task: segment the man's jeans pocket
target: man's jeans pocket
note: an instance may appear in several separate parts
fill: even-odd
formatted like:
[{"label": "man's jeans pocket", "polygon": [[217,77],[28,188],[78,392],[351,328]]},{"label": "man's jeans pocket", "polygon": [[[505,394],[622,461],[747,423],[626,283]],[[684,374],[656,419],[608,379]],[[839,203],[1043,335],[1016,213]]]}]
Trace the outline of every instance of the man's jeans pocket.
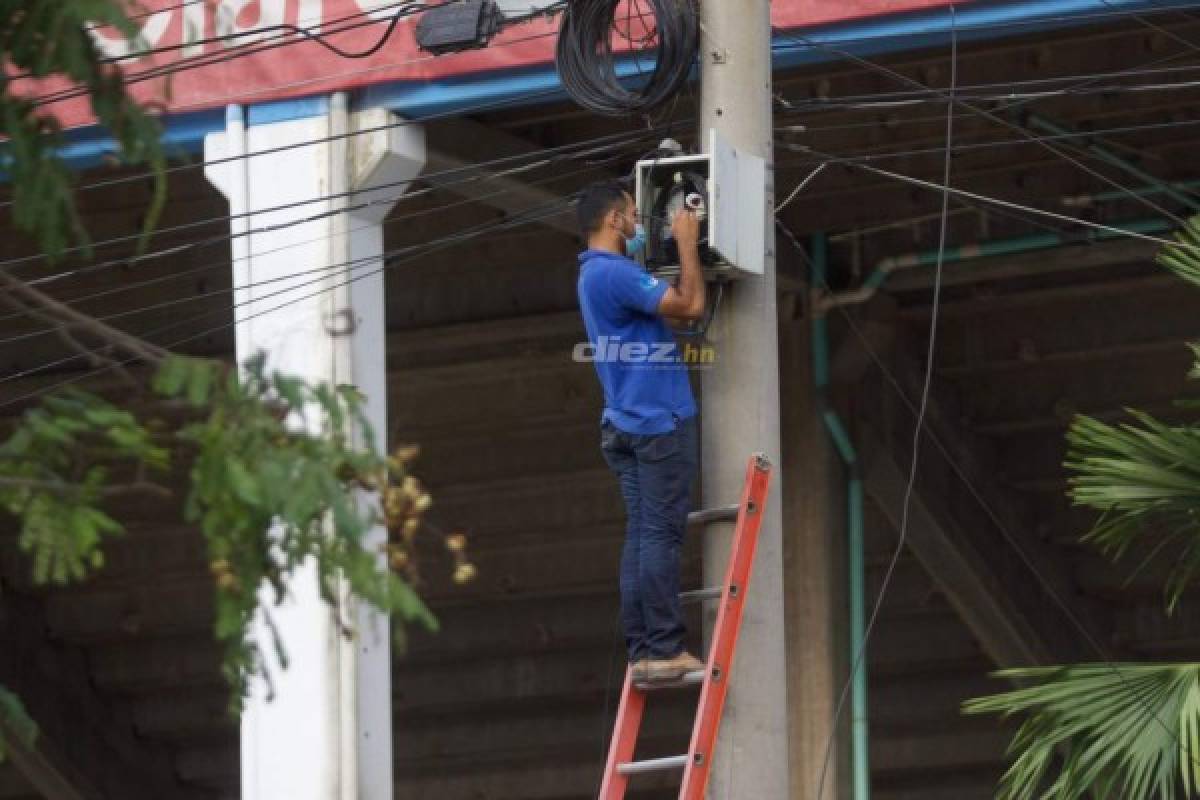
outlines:
[{"label": "man's jeans pocket", "polygon": [[679,436],[678,429],[660,434],[649,434],[641,436],[637,447],[639,458],[644,461],[651,462],[663,461],[674,457],[679,451]]}]

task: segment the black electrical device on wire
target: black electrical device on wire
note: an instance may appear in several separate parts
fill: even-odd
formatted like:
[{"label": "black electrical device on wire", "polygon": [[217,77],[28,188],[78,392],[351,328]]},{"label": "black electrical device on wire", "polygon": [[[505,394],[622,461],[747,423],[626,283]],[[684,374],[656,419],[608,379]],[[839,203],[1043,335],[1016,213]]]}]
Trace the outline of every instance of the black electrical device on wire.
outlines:
[{"label": "black electrical device on wire", "polygon": [[415,33],[416,41],[422,49],[435,54],[441,54],[486,47],[493,35],[499,30],[503,15],[493,0],[465,0],[428,11],[421,18],[417,25]]},{"label": "black electrical device on wire", "polygon": [[557,14],[567,6],[567,0],[557,0],[519,15],[506,15],[494,0],[450,0],[436,7],[431,8],[422,15],[415,32],[416,42],[422,50],[438,55],[488,47],[493,36],[505,27]]},{"label": "black electrical device on wire", "polygon": [[689,77],[697,53],[699,33],[698,8],[695,0],[644,0],[653,10],[657,43],[655,65],[632,90],[625,88],[618,77],[612,42],[619,0],[569,0],[560,28],[556,49],[556,67],[562,83],[569,95],[581,106],[595,113],[612,116],[646,113],[674,99]]}]

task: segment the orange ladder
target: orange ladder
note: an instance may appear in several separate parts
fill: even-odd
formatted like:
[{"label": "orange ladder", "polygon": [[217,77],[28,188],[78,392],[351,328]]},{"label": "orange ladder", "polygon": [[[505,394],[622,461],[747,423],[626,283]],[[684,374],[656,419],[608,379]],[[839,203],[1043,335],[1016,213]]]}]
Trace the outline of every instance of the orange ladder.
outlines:
[{"label": "orange ladder", "polygon": [[[681,599],[691,601],[720,598],[720,602],[705,670],[686,674],[680,682],[643,687],[633,684],[631,667],[627,669],[600,793],[599,800],[623,800],[631,776],[640,774],[682,769],[683,774],[679,800],[703,800],[712,762],[712,756],[728,688],[728,681],[740,628],[771,472],[770,462],[763,454],[756,454],[749,457],[741,499],[738,504],[695,512],[689,515],[689,523],[699,524],[736,518],[732,549],[723,586],[682,593]],[[637,762],[633,760],[647,695],[650,691],[694,685],[701,687],[688,754]]]}]

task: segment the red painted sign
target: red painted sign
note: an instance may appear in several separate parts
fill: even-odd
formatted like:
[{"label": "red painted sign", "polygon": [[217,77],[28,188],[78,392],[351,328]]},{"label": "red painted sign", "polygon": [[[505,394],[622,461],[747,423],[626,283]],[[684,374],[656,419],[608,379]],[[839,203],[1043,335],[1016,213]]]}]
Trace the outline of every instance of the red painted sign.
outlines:
[{"label": "red painted sign", "polygon": [[[301,27],[346,52],[363,52],[379,41],[400,2],[389,0],[142,0],[136,21],[140,26],[140,36],[129,42],[102,28],[91,32],[106,54],[113,57],[138,56],[121,61],[135,97],[171,112],[191,111],[237,103],[249,104],[360,87],[374,83],[425,80],[552,63],[559,19],[539,19],[510,26],[497,35],[486,49],[438,56],[419,50],[414,36],[418,15],[401,20],[391,38],[376,54],[360,59],[346,58],[294,33],[271,28],[283,24]],[[950,0],[773,0],[772,24],[785,29],[806,28],[863,17],[949,5]],[[90,123],[92,118],[86,101],[63,82],[23,80],[12,84],[14,89],[42,99],[66,127]]]}]

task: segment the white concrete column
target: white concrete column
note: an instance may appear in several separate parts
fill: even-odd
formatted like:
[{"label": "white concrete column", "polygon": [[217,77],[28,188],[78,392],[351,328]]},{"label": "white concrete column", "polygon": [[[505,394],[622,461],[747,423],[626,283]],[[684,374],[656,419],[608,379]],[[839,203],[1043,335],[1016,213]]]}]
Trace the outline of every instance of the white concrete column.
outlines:
[{"label": "white concrete column", "polygon": [[[231,215],[250,214],[231,221],[237,359],[241,362],[258,351],[266,351],[268,367],[316,382],[356,385],[366,396],[366,414],[378,438],[377,448],[386,450],[386,380],[382,219],[422,167],[425,160],[424,130],[419,125],[400,125],[359,135],[342,135],[400,121],[385,111],[348,113],[344,95],[334,95],[327,115],[247,127],[242,108],[229,108],[226,131],[206,137],[205,161],[252,154],[206,168],[207,177],[229,198]],[[270,609],[290,660],[286,672],[274,659],[270,634],[259,620],[255,630],[273,677],[277,697],[268,703],[265,686],[256,683],[243,715],[241,730],[242,800],[389,800],[393,795],[389,619],[367,606],[344,606],[345,618],[353,622],[356,638],[347,641],[318,592],[315,567],[310,564],[296,573],[284,606]],[[356,205],[367,198],[378,202],[362,212],[338,213],[271,231],[265,228]],[[259,155],[253,153],[316,140],[320,143]],[[382,527],[371,534],[368,547],[386,540]],[[263,210],[318,198],[326,199],[285,209]],[[353,190],[349,198],[329,196]]]}]

